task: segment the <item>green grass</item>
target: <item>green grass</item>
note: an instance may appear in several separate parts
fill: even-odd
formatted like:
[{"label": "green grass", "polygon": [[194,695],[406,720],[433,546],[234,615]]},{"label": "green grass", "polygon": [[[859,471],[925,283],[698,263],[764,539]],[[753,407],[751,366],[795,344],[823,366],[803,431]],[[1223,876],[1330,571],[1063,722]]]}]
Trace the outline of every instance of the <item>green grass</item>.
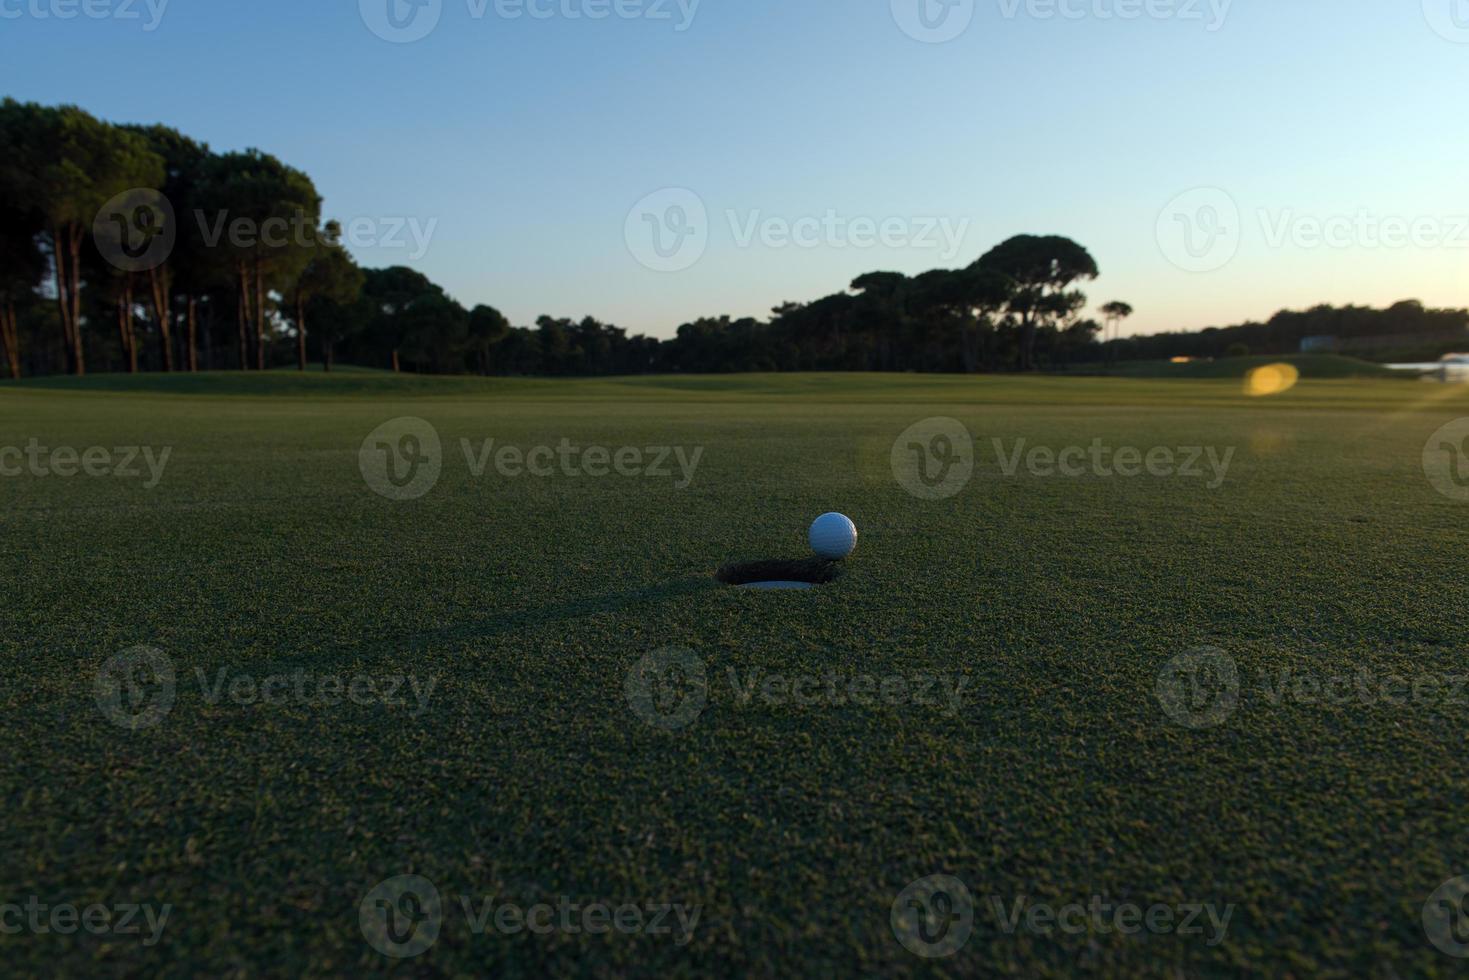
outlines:
[{"label": "green grass", "polygon": [[1141,378],[1198,379],[1243,379],[1249,371],[1270,364],[1287,362],[1298,369],[1302,378],[1313,380],[1340,379],[1379,379],[1416,380],[1412,374],[1393,370],[1376,363],[1349,356],[1332,354],[1298,354],[1281,356],[1257,355],[1177,364],[1167,361],[1145,361],[1121,362],[1115,365],[1086,365],[1076,370],[1120,377]]},{"label": "green grass", "polygon": [[[0,707],[10,749],[0,757],[0,901],[172,903],[162,942],[0,933],[11,972],[170,975],[606,975],[1137,975],[1452,976],[1464,968],[1425,939],[1422,905],[1443,881],[1469,872],[1463,704],[1275,701],[1260,686],[1286,670],[1313,676],[1466,675],[1464,505],[1434,492],[1420,466],[1428,435],[1469,409],[1463,389],[1397,381],[1309,380],[1276,399],[1246,399],[1237,380],[816,376],[520,381],[275,374],[34,381],[0,386],[0,446],[171,446],[161,484],[105,477],[4,477]],[[471,933],[456,897],[531,904],[564,895],[580,902],[678,902],[702,908],[694,938]],[[1235,905],[1224,942],[1172,935],[1046,936],[1000,929],[987,896],[1063,904],[1098,895],[1111,902]],[[1226,483],[1212,491],[1196,479],[1004,476],[990,443],[1235,448]],[[696,479],[470,476],[459,439],[513,444],[703,447]],[[235,675],[408,676],[436,684],[427,707],[210,703],[194,671]],[[934,676],[968,681],[963,706],[740,703],[727,671],[744,683],[759,675]],[[711,581],[727,561],[801,556],[809,519],[832,508],[851,514],[863,532],[858,552],[837,584],[801,593],[747,593]],[[378,881],[410,872],[433,880],[449,909],[439,941],[421,957],[396,964],[363,940],[357,906]],[[906,884],[937,872],[959,876],[978,900],[973,937],[952,960],[921,960],[894,938],[890,907]],[[917,500],[895,481],[888,456],[900,432],[933,415],[959,418],[977,437],[975,479],[949,500]],[[400,503],[368,490],[358,450],[373,428],[400,415],[427,419],[444,441],[443,475],[425,497]],[[142,643],[163,650],[177,667],[177,702],[158,726],[127,732],[98,710],[93,679],[108,657]],[[1242,675],[1240,706],[1220,726],[1196,731],[1171,721],[1155,694],[1161,669],[1200,645],[1226,650]],[[673,732],[641,721],[624,691],[631,667],[664,646],[689,649],[707,668],[708,704],[690,726]]]}]

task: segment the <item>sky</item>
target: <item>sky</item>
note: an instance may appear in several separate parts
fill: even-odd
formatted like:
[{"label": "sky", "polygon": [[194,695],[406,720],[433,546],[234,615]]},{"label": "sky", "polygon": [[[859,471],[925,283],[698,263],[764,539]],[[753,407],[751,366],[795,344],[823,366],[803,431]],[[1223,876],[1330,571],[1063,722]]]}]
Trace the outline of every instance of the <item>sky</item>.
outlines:
[{"label": "sky", "polygon": [[324,213],[355,228],[353,251],[366,266],[411,265],[465,304],[491,303],[523,326],[544,315],[597,318],[662,338],[699,315],[765,316],[774,305],[836,293],[862,272],[964,267],[1011,234],[1065,234],[1089,248],[1103,275],[1085,286],[1092,308],[1119,298],[1135,307],[1128,334],[1224,325],[1323,302],[1383,305],[1413,297],[1431,306],[1469,306],[1469,135],[1461,103],[1469,77],[1469,0],[222,0],[0,0],[0,94],[42,103],[75,103],[112,122],[166,122],[221,150],[258,147],[309,173],[324,199]]}]

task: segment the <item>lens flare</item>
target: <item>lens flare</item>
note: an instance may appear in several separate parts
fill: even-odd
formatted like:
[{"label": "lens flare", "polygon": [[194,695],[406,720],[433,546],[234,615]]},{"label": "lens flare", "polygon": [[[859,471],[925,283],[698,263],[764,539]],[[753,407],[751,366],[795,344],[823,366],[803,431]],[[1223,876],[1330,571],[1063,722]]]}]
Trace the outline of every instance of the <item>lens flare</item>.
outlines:
[{"label": "lens flare", "polygon": [[1280,394],[1293,388],[1299,380],[1299,369],[1288,363],[1276,363],[1251,369],[1245,377],[1245,393],[1251,397],[1266,397]]}]

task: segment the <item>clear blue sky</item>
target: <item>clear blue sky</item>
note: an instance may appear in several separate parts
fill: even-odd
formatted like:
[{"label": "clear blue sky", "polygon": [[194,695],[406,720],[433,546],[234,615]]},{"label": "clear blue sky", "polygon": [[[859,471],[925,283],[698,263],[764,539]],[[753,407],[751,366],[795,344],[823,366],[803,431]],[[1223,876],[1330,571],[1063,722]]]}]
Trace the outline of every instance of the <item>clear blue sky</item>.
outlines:
[{"label": "clear blue sky", "polygon": [[[310,173],[332,217],[438,221],[426,254],[409,262],[407,250],[360,249],[365,265],[412,264],[467,304],[493,303],[522,325],[539,315],[596,316],[660,337],[699,314],[763,315],[778,301],[815,299],[876,268],[910,272],[968,263],[1015,232],[1068,234],[1091,249],[1104,275],[1086,288],[1095,305],[1117,297],[1133,303],[1135,332],[1223,324],[1322,301],[1382,304],[1412,296],[1434,305],[1469,305],[1469,133],[1461,105],[1469,69],[1469,2],[1450,0],[1234,0],[1219,24],[1208,0],[975,0],[969,27],[948,43],[924,43],[903,32],[891,0],[702,0],[684,31],[678,0],[666,0],[669,17],[567,18],[599,0],[532,0],[553,17],[508,19],[476,0],[443,0],[437,28],[416,43],[389,43],[371,32],[357,0],[170,0],[152,32],[147,0],[0,0],[2,92],[26,100],[76,103],[111,121],[166,121],[222,150],[257,145]],[[833,212],[843,219],[902,219],[915,235],[929,216],[969,227],[958,255],[905,243],[861,249],[823,238],[817,248],[739,243],[739,228],[754,218],[792,221]],[[634,202],[667,186],[693,189],[708,210],[709,247],[691,268],[667,274],[643,267],[623,232]],[[137,10],[138,19],[53,16],[83,2]],[[1388,248],[1375,240],[1391,221],[1419,222],[1415,241]],[[1335,245],[1312,244],[1311,221],[1343,216]],[[1169,236],[1192,221],[1203,235],[1192,258]],[[1167,210],[1178,195],[1202,187],[1224,190],[1184,199],[1184,223]],[[1150,3],[1165,16],[1122,19],[1116,14]]]}]

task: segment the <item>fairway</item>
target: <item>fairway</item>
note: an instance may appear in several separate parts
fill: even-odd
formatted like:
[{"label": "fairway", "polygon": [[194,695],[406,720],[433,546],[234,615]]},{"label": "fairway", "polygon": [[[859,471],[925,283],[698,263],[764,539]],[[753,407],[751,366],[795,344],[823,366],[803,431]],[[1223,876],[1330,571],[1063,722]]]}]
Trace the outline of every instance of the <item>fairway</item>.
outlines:
[{"label": "fairway", "polygon": [[[401,975],[1072,975],[1080,968],[1137,976],[1452,976],[1462,966],[1425,936],[1425,905],[1444,882],[1469,873],[1463,745],[1469,711],[1463,502],[1435,489],[1422,463],[1431,435],[1469,410],[1465,389],[1396,379],[1306,380],[1274,398],[1246,398],[1239,380],[806,374],[553,381],[278,373],[49,379],[0,385],[0,447],[74,448],[73,476],[41,475],[24,462],[0,481],[4,753],[0,875],[14,895],[55,903],[172,906],[161,936],[0,937],[16,974],[335,975],[383,972],[396,964],[365,936],[359,910],[381,882],[412,874],[428,879],[440,903],[433,944],[397,967]],[[805,592],[723,588],[713,574],[729,562],[806,557],[807,525],[828,510],[850,515],[861,539],[841,578]],[[950,959],[916,954],[893,927],[900,893],[933,874],[958,878],[972,898],[971,936]],[[485,928],[486,909],[636,906],[642,930]],[[1046,913],[1096,900],[1111,906],[1167,907],[1173,927],[1138,929],[1089,909],[1085,928],[1045,927]],[[930,439],[953,419],[973,437],[972,476]],[[149,647],[147,684],[119,683],[115,657]],[[917,445],[943,462],[916,484],[894,471]],[[136,476],[114,475],[132,446]]]}]

